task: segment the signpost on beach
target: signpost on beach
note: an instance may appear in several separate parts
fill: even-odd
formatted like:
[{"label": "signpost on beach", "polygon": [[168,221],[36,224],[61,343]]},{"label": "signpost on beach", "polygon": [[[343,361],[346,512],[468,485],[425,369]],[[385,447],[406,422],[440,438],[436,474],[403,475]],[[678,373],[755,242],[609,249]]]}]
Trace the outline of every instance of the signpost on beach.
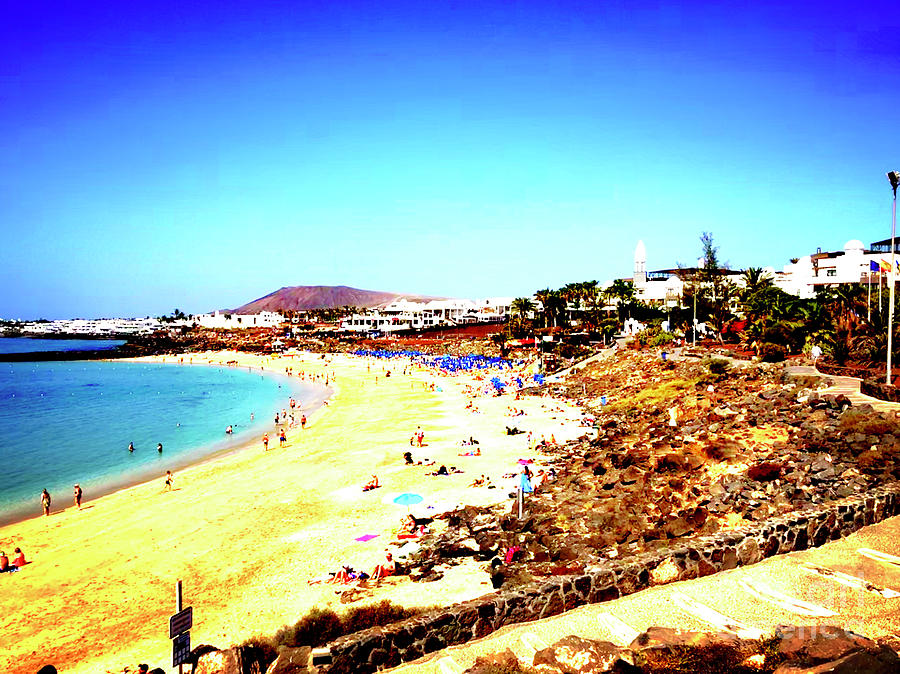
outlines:
[{"label": "signpost on beach", "polygon": [[173,641],[173,667],[177,666],[181,674],[183,663],[189,662],[191,652],[189,631],[192,626],[192,607],[182,608],[182,583],[179,579],[176,583],[176,613],[169,618],[169,629],[170,637]]}]

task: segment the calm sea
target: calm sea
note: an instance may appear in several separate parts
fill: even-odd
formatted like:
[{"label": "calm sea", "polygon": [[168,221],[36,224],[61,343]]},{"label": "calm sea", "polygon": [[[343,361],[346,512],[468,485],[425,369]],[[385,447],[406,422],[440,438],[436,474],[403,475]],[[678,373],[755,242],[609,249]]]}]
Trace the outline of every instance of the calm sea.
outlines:
[{"label": "calm sea", "polygon": [[0,338],[0,354],[46,351],[85,351],[113,349],[125,343],[123,340],[54,339],[29,338]]},{"label": "calm sea", "polygon": [[[221,366],[82,361],[56,362],[0,363],[0,447],[4,464],[0,474],[0,521],[7,522],[40,513],[39,496],[44,487],[52,494],[54,506],[71,506],[74,483],[81,484],[86,500],[136,482],[161,477],[164,473],[234,447],[273,429],[274,411],[286,408],[292,395],[307,412],[327,397],[326,389],[286,377]],[[235,433],[228,437],[223,431],[231,424]],[[156,449],[157,443],[164,444],[162,456]],[[132,441],[136,450],[131,454],[127,448]]]}]

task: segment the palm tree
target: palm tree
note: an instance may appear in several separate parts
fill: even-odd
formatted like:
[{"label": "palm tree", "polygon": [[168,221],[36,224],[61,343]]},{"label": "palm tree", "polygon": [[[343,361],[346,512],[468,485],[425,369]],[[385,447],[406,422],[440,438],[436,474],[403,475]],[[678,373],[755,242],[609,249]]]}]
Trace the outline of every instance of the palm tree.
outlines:
[{"label": "palm tree", "polygon": [[546,298],[545,309],[545,313],[548,319],[548,327],[558,326],[561,318],[565,318],[566,302],[560,291],[550,291]]},{"label": "palm tree", "polygon": [[623,303],[627,303],[634,299],[635,291],[633,282],[622,280],[624,279],[615,279],[609,289],[612,298],[618,298]]},{"label": "palm tree", "polygon": [[549,297],[552,291],[548,288],[536,291],[534,295],[535,299],[541,304],[542,309],[541,309],[545,326],[549,326],[550,319],[547,305]]},{"label": "palm tree", "polygon": [[527,317],[535,308],[534,303],[528,297],[520,297],[514,299],[511,304],[511,312],[521,317]]}]

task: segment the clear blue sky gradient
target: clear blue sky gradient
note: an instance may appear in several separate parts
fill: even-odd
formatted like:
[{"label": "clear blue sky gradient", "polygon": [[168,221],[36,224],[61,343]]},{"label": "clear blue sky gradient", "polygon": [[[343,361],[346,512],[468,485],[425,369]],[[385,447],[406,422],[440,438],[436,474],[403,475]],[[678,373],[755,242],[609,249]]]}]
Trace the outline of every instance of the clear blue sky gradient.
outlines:
[{"label": "clear blue sky gradient", "polygon": [[634,244],[644,239],[651,270],[696,261],[701,231],[710,231],[731,267],[783,265],[788,259],[859,238],[865,243],[890,236],[890,190],[884,172],[900,168],[900,12],[896,3],[792,2],[733,3],[577,2],[254,2],[4,3],[0,17],[0,225],[5,255],[0,268],[0,318],[160,315],[178,307],[189,313],[236,306],[286,285],[343,284],[369,289],[448,296],[520,295],[569,282],[631,275]]}]

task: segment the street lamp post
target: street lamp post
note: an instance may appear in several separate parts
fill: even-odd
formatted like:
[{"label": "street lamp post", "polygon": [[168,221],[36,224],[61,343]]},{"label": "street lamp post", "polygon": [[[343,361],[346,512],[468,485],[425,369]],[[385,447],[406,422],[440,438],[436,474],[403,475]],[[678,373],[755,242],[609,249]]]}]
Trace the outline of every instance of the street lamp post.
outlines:
[{"label": "street lamp post", "polygon": [[892,339],[894,308],[895,286],[895,256],[896,212],[897,190],[900,185],[900,172],[895,171],[887,172],[887,177],[893,190],[892,217],[891,254],[891,264],[889,298],[889,313],[887,345],[886,384],[891,385],[892,363]]},{"label": "street lamp post", "polygon": [[693,314],[692,337],[692,346],[695,347],[696,345],[697,318],[696,316],[697,306],[697,289],[695,284],[693,296]]}]

